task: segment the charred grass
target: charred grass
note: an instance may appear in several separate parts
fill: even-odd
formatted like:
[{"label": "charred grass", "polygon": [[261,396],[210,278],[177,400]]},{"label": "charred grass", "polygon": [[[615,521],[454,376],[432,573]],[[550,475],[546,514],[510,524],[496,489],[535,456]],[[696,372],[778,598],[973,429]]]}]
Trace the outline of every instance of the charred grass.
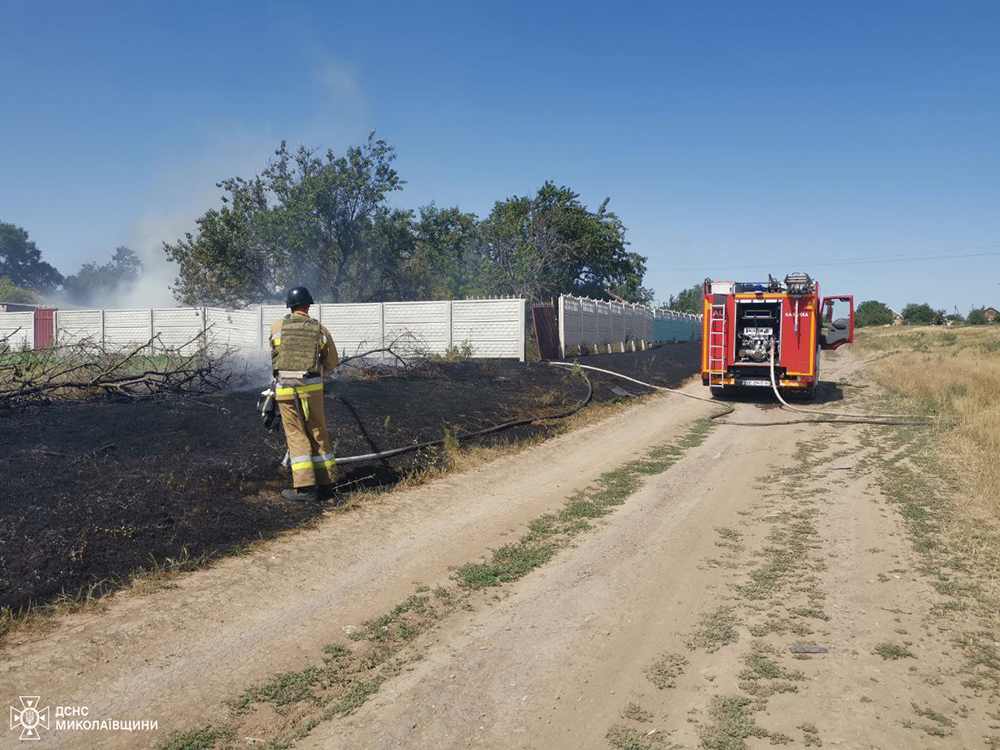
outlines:
[{"label": "charred grass", "polygon": [[[331,509],[286,502],[277,495],[285,481],[278,463],[285,449],[281,433],[264,434],[257,422],[254,391],[194,397],[172,396],[135,402],[106,400],[33,406],[3,413],[5,438],[0,447],[0,468],[6,480],[0,490],[0,628],[8,629],[39,615],[94,602],[124,587],[152,587],[178,573],[312,523]],[[339,477],[340,503],[350,508],[377,498],[381,493],[467,467],[606,415],[622,401],[609,387],[618,383],[609,376],[593,376],[595,405],[562,422],[537,422],[470,443],[456,440],[459,434],[515,419],[564,411],[586,393],[586,384],[571,373],[538,363],[478,361],[432,363],[418,373],[377,373],[338,381],[327,394],[327,419],[338,455],[364,453],[444,437],[445,446],[378,463],[349,468]],[[693,372],[697,347],[684,344],[633,354],[604,356],[601,364],[644,379],[675,385]]]}]

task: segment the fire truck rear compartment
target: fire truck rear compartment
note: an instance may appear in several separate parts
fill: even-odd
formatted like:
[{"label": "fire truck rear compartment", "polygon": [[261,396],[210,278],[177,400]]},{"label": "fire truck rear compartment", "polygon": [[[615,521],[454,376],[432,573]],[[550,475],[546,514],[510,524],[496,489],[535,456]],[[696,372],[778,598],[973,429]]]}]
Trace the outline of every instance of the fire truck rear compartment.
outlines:
[{"label": "fire truck rear compartment", "polygon": [[738,300],[736,310],[735,352],[734,364],[738,365],[769,366],[771,346],[779,351],[781,314],[781,301]]}]

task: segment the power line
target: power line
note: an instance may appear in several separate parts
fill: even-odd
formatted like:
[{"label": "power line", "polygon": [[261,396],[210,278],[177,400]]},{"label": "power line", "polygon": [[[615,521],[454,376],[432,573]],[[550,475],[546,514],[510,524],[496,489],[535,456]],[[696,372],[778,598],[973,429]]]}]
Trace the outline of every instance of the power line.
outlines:
[{"label": "power line", "polygon": [[751,265],[700,267],[677,267],[661,269],[666,271],[679,272],[729,270],[742,270],[779,267],[791,263],[812,266],[830,266],[890,263],[983,257],[1000,255],[1000,250],[972,253],[964,251],[992,248],[1000,248],[1000,243],[945,251],[910,252],[852,259],[803,262],[799,258],[793,261],[763,262]]}]

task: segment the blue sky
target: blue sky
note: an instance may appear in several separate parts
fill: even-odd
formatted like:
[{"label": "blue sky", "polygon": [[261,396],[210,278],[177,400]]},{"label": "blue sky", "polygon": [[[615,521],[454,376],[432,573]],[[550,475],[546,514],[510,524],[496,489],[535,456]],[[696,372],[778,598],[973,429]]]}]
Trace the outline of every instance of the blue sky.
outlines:
[{"label": "blue sky", "polygon": [[[170,271],[157,265],[159,241],[175,239],[218,199],[217,180],[258,171],[281,139],[341,150],[375,129],[398,149],[398,169],[409,184],[393,201],[410,208],[432,201],[486,214],[497,199],[533,191],[547,178],[571,186],[595,207],[606,195],[628,227],[632,247],[649,257],[647,282],[661,298],[705,277],[745,279],[806,269],[821,281],[821,290],[881,299],[895,306],[922,300],[947,309],[1000,301],[1000,2],[687,2],[445,3],[61,2],[0,0],[0,88],[5,104],[0,121],[0,219],[25,226],[48,259],[66,274],[126,243],[144,252],[154,270],[145,300],[160,303]],[[839,264],[891,256],[894,262]]]}]

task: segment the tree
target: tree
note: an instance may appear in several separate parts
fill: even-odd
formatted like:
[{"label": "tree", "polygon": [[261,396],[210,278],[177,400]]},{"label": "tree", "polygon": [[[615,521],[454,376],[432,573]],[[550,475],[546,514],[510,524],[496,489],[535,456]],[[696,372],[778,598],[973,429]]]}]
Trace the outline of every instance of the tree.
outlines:
[{"label": "tree", "polygon": [[699,283],[680,291],[676,296],[671,295],[666,305],[670,310],[695,314],[702,314],[703,308],[704,293],[702,284]]},{"label": "tree", "polygon": [[985,312],[985,307],[979,307],[977,308],[972,308],[967,316],[966,320],[969,325],[985,325],[990,322]]},{"label": "tree", "polygon": [[395,150],[372,133],[366,143],[339,156],[328,150],[323,158],[303,146],[291,153],[284,142],[263,171],[251,179],[236,177],[218,183],[224,191],[221,207],[210,209],[198,219],[196,231],[163,246],[167,257],[179,267],[173,294],[183,303],[242,306],[251,302],[281,300],[285,288],[298,283],[308,284],[317,299],[346,302],[452,298],[473,295],[522,295],[532,300],[544,300],[563,292],[600,297],[610,291],[633,302],[648,302],[653,292],[642,285],[646,258],[628,249],[625,226],[604,201],[596,211],[589,210],[572,190],[547,181],[534,195],[499,201],[484,221],[455,207],[439,209],[432,203],[415,212],[388,206],[388,195],[404,185],[393,166]]},{"label": "tree", "polygon": [[34,242],[30,240],[27,231],[10,223],[0,222],[0,276],[9,278],[13,284],[31,290],[43,293],[51,293],[63,282],[63,277],[53,266],[41,260],[41,253]]},{"label": "tree", "polygon": [[856,309],[855,314],[855,325],[858,327],[865,327],[887,325],[892,324],[894,317],[892,310],[885,304],[879,301],[873,300],[867,300],[860,303]]},{"label": "tree", "polygon": [[905,325],[940,325],[944,323],[945,318],[943,310],[936,310],[926,303],[910,303],[905,306],[902,315]]},{"label": "tree", "polygon": [[386,206],[387,195],[404,184],[393,167],[394,149],[372,133],[364,145],[350,148],[340,157],[330,150],[321,158],[311,149],[299,147],[293,154],[284,141],[262,174],[248,180],[237,177],[218,183],[226,192],[221,210],[212,209],[197,220],[198,232],[163,246],[168,258],[180,267],[174,296],[187,304],[202,302],[241,305],[251,301],[280,299],[283,290],[296,282],[311,285],[315,297],[333,301],[365,301],[381,294],[384,278],[371,279],[371,269],[382,270],[372,252],[378,238],[385,238],[384,230],[390,225],[397,229],[400,218]]},{"label": "tree", "polygon": [[0,278],[0,303],[31,304],[35,302],[35,296],[31,291],[18,286],[14,284],[9,277],[4,276]]},{"label": "tree", "polygon": [[645,257],[627,249],[626,228],[617,215],[607,209],[607,198],[596,211],[589,211],[570,188],[546,182],[534,196],[513,197],[496,203],[489,216],[481,222],[475,269],[475,282],[484,294],[517,294],[532,300],[544,300],[562,293],[601,297],[609,290],[630,301],[648,301],[653,294],[641,284],[645,271]]},{"label": "tree", "polygon": [[413,226],[415,239],[412,256],[404,266],[404,271],[409,279],[411,299],[453,299],[467,296],[472,288],[471,269],[478,238],[478,223],[475,214],[462,212],[457,206],[443,209],[432,204],[419,208],[419,218]]},{"label": "tree", "polygon": [[69,300],[77,304],[88,304],[100,301],[107,301],[115,294],[138,280],[143,270],[143,265],[137,254],[126,246],[120,246],[115,251],[110,261],[103,265],[92,263],[84,264],[76,274],[66,277],[63,283],[63,290]]}]

